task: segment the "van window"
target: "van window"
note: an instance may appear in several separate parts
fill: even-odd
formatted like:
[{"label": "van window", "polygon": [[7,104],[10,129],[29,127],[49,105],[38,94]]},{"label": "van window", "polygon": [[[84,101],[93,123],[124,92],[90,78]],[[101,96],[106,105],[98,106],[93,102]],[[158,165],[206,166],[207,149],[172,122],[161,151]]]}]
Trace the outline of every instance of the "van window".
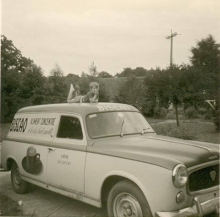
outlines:
[{"label": "van window", "polygon": [[75,139],[82,140],[83,139],[83,135],[81,126],[80,121],[78,118],[69,116],[61,116],[59,127],[57,135],[58,138],[64,138]]}]

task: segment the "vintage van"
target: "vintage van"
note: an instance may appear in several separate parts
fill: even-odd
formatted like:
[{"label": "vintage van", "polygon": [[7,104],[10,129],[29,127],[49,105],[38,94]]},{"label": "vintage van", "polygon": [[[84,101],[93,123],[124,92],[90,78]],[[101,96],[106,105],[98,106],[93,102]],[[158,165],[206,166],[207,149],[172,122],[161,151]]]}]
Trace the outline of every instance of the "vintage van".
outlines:
[{"label": "vintage van", "polygon": [[157,216],[161,217],[188,216],[204,216],[211,213],[219,213],[219,146],[215,144],[183,140],[156,135],[152,128],[138,110],[130,105],[110,103],[82,104],[74,103],[70,104],[58,104],[27,107],[19,110],[15,116],[6,139],[2,142],[2,164],[4,169],[11,172],[12,185],[16,193],[26,193],[29,183],[34,184],[98,207],[106,205],[109,217],[123,217],[127,216],[144,217]]}]

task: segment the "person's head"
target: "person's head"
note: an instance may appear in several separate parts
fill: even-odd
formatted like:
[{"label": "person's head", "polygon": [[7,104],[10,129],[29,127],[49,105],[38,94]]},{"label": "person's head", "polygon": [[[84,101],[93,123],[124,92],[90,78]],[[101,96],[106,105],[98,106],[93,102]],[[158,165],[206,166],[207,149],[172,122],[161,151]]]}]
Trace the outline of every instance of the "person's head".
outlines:
[{"label": "person's head", "polygon": [[91,93],[98,94],[99,90],[99,84],[96,82],[91,82],[89,85],[90,91],[91,91],[93,92]]}]

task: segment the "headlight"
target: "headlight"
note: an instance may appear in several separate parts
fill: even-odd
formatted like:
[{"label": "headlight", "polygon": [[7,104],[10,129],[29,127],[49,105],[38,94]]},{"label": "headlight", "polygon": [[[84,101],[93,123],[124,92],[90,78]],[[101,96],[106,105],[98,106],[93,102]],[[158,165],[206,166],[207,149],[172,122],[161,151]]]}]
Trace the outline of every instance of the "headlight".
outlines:
[{"label": "headlight", "polygon": [[180,164],[176,166],[173,171],[173,181],[174,185],[178,188],[180,188],[186,185],[188,178],[188,172],[185,166]]}]

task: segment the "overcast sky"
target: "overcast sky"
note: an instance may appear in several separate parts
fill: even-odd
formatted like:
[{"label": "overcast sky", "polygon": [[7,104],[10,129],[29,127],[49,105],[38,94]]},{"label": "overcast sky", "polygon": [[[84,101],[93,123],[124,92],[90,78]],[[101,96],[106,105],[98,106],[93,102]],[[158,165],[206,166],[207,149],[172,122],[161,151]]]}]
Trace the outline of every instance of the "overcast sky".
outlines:
[{"label": "overcast sky", "polygon": [[49,75],[50,71],[56,63],[60,66],[65,75],[72,73],[81,75],[82,71],[88,74],[88,68],[94,60],[99,71],[106,71],[113,75],[127,67],[135,68],[138,67],[143,67],[147,69],[158,67],[164,68],[169,65],[170,51],[170,41],[165,38],[170,35],[171,29],[179,34],[174,39],[174,48],[173,59],[175,64],[189,63],[190,48],[195,45],[198,40],[205,38],[211,33],[220,44],[220,0],[79,0],[2,0],[2,34],[12,41],[25,57],[29,57],[44,70],[44,75]]}]

